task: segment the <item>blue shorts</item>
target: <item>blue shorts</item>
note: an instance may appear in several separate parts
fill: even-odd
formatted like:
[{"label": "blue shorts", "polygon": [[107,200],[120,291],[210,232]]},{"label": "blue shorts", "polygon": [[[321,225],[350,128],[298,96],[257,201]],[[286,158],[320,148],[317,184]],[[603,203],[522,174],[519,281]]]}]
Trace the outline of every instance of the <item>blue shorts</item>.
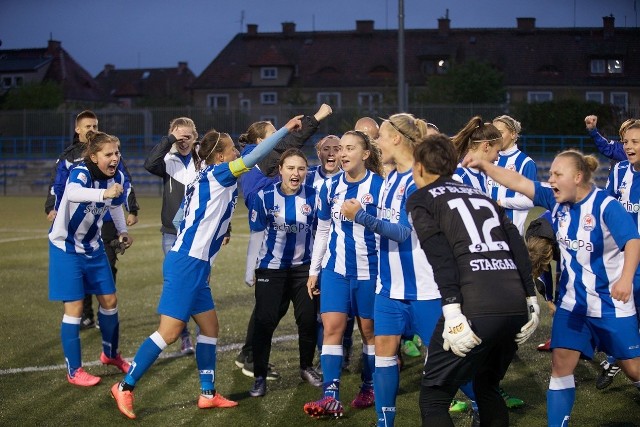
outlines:
[{"label": "blue shorts", "polygon": [[320,277],[321,283],[320,306],[320,313],[334,312],[345,313],[350,317],[356,316],[365,319],[373,319],[376,279],[364,280],[350,279],[329,270],[322,270]]},{"label": "blue shorts", "polygon": [[49,243],[49,301],[74,301],[83,300],[86,294],[105,295],[115,294],[116,290],[112,272],[105,252],[93,258],[89,258],[83,254],[68,253]]},{"label": "blue shorts", "polygon": [[412,336],[415,334],[419,335],[423,342],[428,346],[436,324],[442,313],[440,299],[422,300],[401,300],[391,299],[376,293],[375,297],[374,318],[374,334],[377,336],[385,335],[402,336]]},{"label": "blue shorts", "polygon": [[215,306],[207,279],[211,270],[209,262],[185,255],[171,250],[165,257],[163,268],[163,274],[164,280],[162,292],[157,310],[159,314],[169,316],[187,322],[191,316],[215,309]]},{"label": "blue shorts", "polygon": [[640,356],[640,334],[638,330],[638,320],[636,316],[631,316],[616,318],[607,317],[603,318],[590,317],[580,314],[573,313],[565,309],[558,308],[553,319],[551,341],[551,348],[565,348],[581,352],[586,358],[593,358],[595,348],[617,359],[631,359]]}]

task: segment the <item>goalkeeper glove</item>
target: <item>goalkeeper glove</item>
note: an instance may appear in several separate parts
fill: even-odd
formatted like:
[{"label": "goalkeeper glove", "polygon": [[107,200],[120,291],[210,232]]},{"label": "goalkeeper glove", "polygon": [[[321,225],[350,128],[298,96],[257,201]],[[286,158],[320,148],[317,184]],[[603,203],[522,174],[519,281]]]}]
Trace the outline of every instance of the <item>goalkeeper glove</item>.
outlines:
[{"label": "goalkeeper glove", "polygon": [[531,297],[526,297],[529,320],[521,329],[519,333],[515,337],[515,342],[520,345],[527,341],[535,331],[539,323],[540,308],[538,304],[536,295]]},{"label": "goalkeeper glove", "polygon": [[442,307],[443,314],[445,319],[444,326],[444,330],[442,336],[444,340],[443,348],[446,352],[450,350],[459,357],[465,357],[468,352],[483,341],[472,331],[466,316],[461,312],[460,304],[447,304]]}]

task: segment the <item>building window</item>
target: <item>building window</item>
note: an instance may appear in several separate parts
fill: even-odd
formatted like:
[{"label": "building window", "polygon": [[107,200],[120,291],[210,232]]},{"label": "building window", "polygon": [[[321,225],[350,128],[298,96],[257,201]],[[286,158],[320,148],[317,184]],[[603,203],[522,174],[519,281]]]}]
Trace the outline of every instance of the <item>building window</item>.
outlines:
[{"label": "building window", "polygon": [[240,105],[240,109],[241,111],[246,113],[250,112],[251,108],[251,103],[250,99],[241,99],[239,105]]},{"label": "building window", "polygon": [[593,102],[600,103],[600,104],[604,103],[604,96],[603,92],[586,92],[585,99],[588,102]]},{"label": "building window", "polygon": [[382,105],[383,98],[381,93],[375,92],[362,92],[358,94],[358,105],[362,108],[366,110],[373,111]]},{"label": "building window", "polygon": [[21,76],[12,76],[8,75],[10,76],[2,76],[1,80],[2,84],[2,88],[6,89],[14,87],[19,87],[23,85],[23,77]]},{"label": "building window", "polygon": [[528,103],[535,103],[552,101],[553,97],[552,92],[548,91],[531,91],[527,93],[527,97]]},{"label": "building window", "polygon": [[317,101],[318,105],[325,103],[335,108],[341,108],[341,94],[338,92],[319,92],[317,95]]},{"label": "building window", "polygon": [[214,109],[225,109],[225,110],[229,108],[229,95],[225,94],[208,94],[207,97],[207,107]]},{"label": "building window", "polygon": [[601,58],[597,59],[592,59],[590,62],[590,68],[591,74],[603,75],[606,74],[621,74],[624,70],[623,63],[623,59],[606,59]]},{"label": "building window", "polygon": [[626,92],[611,92],[610,97],[610,103],[615,106],[625,111],[629,110],[628,109],[628,93]]},{"label": "building window", "polygon": [[264,92],[260,94],[261,98],[261,104],[266,105],[273,105],[277,104],[277,93],[275,92]]},{"label": "building window", "polygon": [[261,70],[261,78],[264,80],[270,80],[277,79],[278,75],[278,71],[276,67],[262,67]]},{"label": "building window", "polygon": [[444,58],[437,59],[424,60],[421,64],[421,71],[423,75],[442,75],[447,73],[450,67],[450,63],[448,59]]}]

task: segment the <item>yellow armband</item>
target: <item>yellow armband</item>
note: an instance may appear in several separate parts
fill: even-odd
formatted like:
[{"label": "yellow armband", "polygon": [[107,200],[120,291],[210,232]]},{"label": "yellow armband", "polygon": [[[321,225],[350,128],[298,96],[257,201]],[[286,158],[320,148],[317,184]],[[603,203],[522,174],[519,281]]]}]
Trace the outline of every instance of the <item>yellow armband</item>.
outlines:
[{"label": "yellow armband", "polygon": [[235,160],[229,162],[229,168],[232,174],[236,177],[238,177],[243,174],[251,170],[247,168],[242,157],[240,157]]}]

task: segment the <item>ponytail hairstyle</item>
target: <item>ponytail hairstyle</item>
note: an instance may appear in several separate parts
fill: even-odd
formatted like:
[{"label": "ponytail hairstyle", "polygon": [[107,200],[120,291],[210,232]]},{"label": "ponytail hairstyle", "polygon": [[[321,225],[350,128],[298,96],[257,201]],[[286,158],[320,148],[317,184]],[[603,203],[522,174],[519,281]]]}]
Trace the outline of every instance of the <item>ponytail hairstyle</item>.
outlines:
[{"label": "ponytail hairstyle", "polygon": [[197,140],[198,136],[198,133],[196,129],[196,126],[193,120],[187,117],[179,117],[174,119],[170,122],[169,129],[169,135],[178,127],[187,127],[191,128],[194,140]]},{"label": "ponytail hairstyle", "polygon": [[458,156],[456,150],[451,141],[448,137],[442,134],[434,134],[426,137],[419,143],[414,151],[414,161],[421,164],[425,171],[439,176],[448,177],[452,176],[457,167],[458,161]]},{"label": "ponytail hairstyle", "polygon": [[399,113],[391,116],[387,119],[382,119],[390,124],[396,134],[400,135],[403,140],[413,149],[426,135],[426,127],[420,126],[417,119],[411,114],[407,113]]},{"label": "ponytail hairstyle", "polygon": [[458,153],[458,158],[461,159],[467,154],[469,150],[475,149],[481,142],[487,142],[492,146],[498,144],[502,144],[502,136],[499,130],[491,123],[484,123],[481,116],[475,116],[454,136],[452,138],[452,142]]},{"label": "ponytail hairstyle", "polygon": [[233,144],[233,141],[229,134],[217,131],[214,128],[205,134],[200,142],[193,145],[192,152],[191,152],[196,170],[200,170],[205,164],[208,165],[214,164],[216,155],[223,152],[227,148],[228,144]]},{"label": "ponytail hairstyle", "polygon": [[91,161],[91,156],[96,154],[102,150],[103,146],[109,143],[117,143],[119,148],[120,144],[119,139],[115,136],[107,134],[103,132],[97,131],[88,131],[86,135],[87,143],[82,155],[85,161]]},{"label": "ponytail hairstyle", "polygon": [[502,115],[493,119],[493,122],[502,122],[514,135],[514,139],[513,143],[516,143],[519,137],[519,135],[522,129],[521,123],[510,116],[506,115]]},{"label": "ponytail hairstyle", "polygon": [[583,177],[581,184],[588,185],[593,184],[592,180],[593,174],[599,167],[599,161],[594,155],[585,155],[577,150],[570,149],[562,152],[557,155],[556,158],[563,157],[569,158],[577,172],[581,173]]},{"label": "ponytail hairstyle", "polygon": [[278,163],[279,167],[283,166],[284,162],[287,158],[296,156],[302,158],[307,166],[308,166],[308,160],[306,156],[300,149],[296,148],[289,148],[283,152],[280,158]]},{"label": "ponytail hairstyle", "polygon": [[380,151],[378,147],[365,132],[357,130],[349,130],[343,135],[354,135],[360,140],[360,144],[364,150],[369,151],[369,156],[364,162],[366,169],[379,175],[384,177],[384,171],[382,163]]},{"label": "ponytail hairstyle", "polygon": [[619,130],[619,135],[620,133],[621,140],[625,140],[624,135],[629,129],[640,128],[640,119],[627,119],[621,126]]},{"label": "ponytail hairstyle", "polygon": [[240,135],[238,139],[238,142],[242,148],[248,144],[257,144],[259,139],[265,139],[268,127],[274,125],[269,121],[258,121],[250,125],[246,132]]}]

